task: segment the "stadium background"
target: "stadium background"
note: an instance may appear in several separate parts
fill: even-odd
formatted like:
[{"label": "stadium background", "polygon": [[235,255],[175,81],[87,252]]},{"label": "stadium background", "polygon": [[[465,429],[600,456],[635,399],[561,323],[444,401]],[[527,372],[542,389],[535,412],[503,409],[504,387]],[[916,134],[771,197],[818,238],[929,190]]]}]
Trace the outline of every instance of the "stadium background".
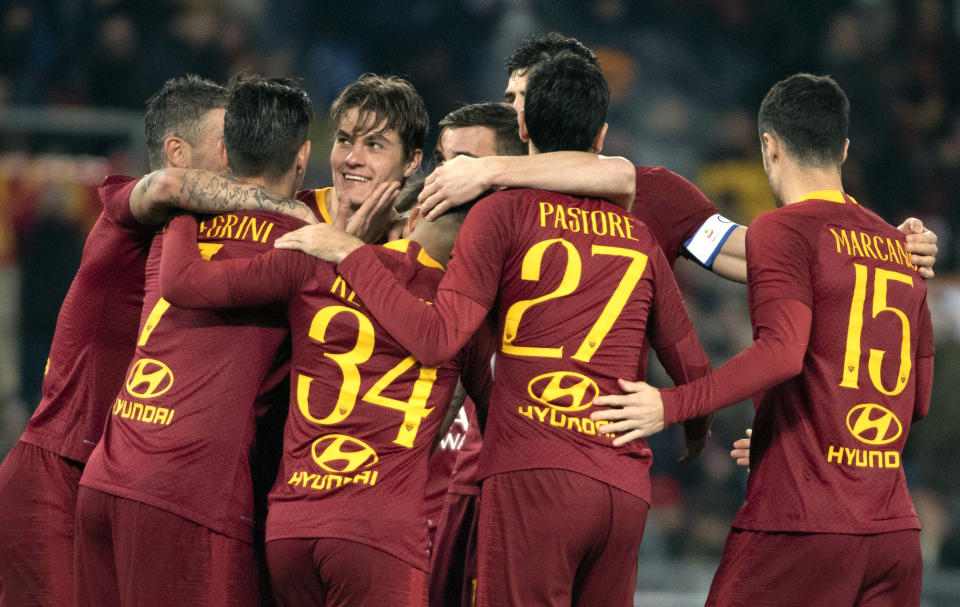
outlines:
[{"label": "stadium background", "polygon": [[[94,191],[105,173],[142,174],[146,166],[142,127],[142,103],[166,78],[191,72],[222,81],[241,70],[301,78],[317,109],[307,186],[330,185],[328,106],[341,88],[365,71],[407,76],[424,96],[433,124],[463,102],[501,99],[506,77],[502,60],[527,36],[555,30],[577,37],[596,51],[612,90],[606,153],[625,155],[636,164],[663,165],[694,181],[727,216],[744,223],[773,205],[759,155],[754,115],[764,92],[777,80],[799,70],[832,74],[848,93],[852,103],[851,152],[843,171],[847,191],[895,224],[914,214],[940,235],[936,278],[929,284],[938,352],[931,415],[912,430],[903,463],[924,530],[925,605],[960,604],[960,409],[954,402],[960,388],[960,99],[960,0],[805,0],[649,0],[512,0],[297,2],[290,0],[193,0],[144,2],[117,0],[0,0],[0,455],[12,446],[36,403],[57,311],[79,262],[84,236],[100,209]],[[637,605],[701,605],[747,476],[728,459],[729,446],[749,424],[753,409],[745,403],[716,417],[711,445],[696,465],[677,464],[683,448],[676,432],[655,438],[654,502],[642,548]],[[745,290],[680,262],[676,271],[701,340],[717,366],[750,341]],[[665,385],[665,376],[654,368],[653,382]]]}]

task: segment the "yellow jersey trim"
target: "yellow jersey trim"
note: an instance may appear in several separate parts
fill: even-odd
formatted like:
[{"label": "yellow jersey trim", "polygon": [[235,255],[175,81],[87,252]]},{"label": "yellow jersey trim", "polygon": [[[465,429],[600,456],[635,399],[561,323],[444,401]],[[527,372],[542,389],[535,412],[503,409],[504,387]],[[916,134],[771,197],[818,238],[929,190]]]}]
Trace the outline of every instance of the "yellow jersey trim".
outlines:
[{"label": "yellow jersey trim", "polygon": [[333,224],[329,214],[326,203],[326,198],[327,192],[332,189],[328,187],[315,190],[315,197],[320,215],[326,224]]},{"label": "yellow jersey trim", "polygon": [[824,200],[843,204],[844,203],[849,202],[853,204],[857,204],[856,200],[851,196],[839,190],[823,190],[809,193],[798,200],[798,202],[809,200]]},{"label": "yellow jersey trim", "polygon": [[[423,265],[429,267],[445,270],[444,266],[430,257],[422,247],[417,255],[417,261]],[[397,240],[388,242],[382,245],[386,248],[400,252],[405,253],[408,251],[410,242],[408,239],[399,239]]]}]

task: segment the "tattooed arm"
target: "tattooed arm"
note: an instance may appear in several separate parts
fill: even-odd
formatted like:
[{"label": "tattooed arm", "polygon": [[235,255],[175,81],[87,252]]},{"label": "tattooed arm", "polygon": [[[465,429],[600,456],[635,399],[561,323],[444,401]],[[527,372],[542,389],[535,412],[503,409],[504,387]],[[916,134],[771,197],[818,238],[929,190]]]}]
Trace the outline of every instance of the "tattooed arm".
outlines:
[{"label": "tattooed arm", "polygon": [[317,223],[315,216],[306,205],[296,200],[278,196],[259,186],[243,183],[231,176],[208,171],[174,168],[165,168],[153,172],[143,177],[131,193],[130,206],[132,214],[143,224],[149,226],[158,226],[164,222],[172,206],[199,213],[221,213],[242,210],[256,210],[280,212],[296,217],[310,223]]}]

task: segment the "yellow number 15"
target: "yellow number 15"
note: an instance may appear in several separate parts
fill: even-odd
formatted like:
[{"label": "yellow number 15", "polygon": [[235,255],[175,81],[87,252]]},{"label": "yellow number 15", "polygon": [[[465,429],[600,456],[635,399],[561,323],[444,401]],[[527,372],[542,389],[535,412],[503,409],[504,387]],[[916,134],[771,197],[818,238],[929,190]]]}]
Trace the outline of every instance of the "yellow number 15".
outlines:
[{"label": "yellow number 15", "polygon": [[[882,312],[894,313],[901,320],[902,338],[900,352],[900,364],[895,385],[888,391],[883,385],[880,373],[885,350],[870,349],[868,364],[869,377],[874,387],[883,394],[891,396],[901,393],[906,386],[911,369],[910,322],[903,310],[889,306],[887,300],[888,282],[892,281],[906,284],[913,288],[913,278],[908,275],[876,267],[872,307],[872,318],[876,318]],[[864,309],[867,288],[868,268],[860,264],[854,264],[856,274],[853,297],[850,310],[842,379],[839,386],[858,389],[861,349],[861,337],[864,319]]]}]

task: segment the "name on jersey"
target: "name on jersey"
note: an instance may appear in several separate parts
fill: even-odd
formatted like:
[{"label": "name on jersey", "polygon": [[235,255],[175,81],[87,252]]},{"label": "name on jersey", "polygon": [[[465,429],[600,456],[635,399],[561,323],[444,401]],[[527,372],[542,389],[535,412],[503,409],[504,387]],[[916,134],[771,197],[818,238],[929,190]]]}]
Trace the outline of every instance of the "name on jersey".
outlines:
[{"label": "name on jersey", "polygon": [[154,406],[126,400],[127,399],[117,398],[111,413],[124,419],[132,419],[141,422],[169,426],[174,417],[175,409]]},{"label": "name on jersey", "polygon": [[378,471],[366,470],[355,475],[350,476],[331,474],[310,473],[306,471],[295,471],[288,481],[288,485],[322,491],[336,489],[351,484],[373,486],[377,483]]},{"label": "name on jersey", "polygon": [[905,266],[916,270],[917,266],[911,264],[909,255],[905,250],[901,241],[873,234],[851,230],[829,228],[835,239],[837,253],[845,253],[850,256],[865,257]]},{"label": "name on jersey", "polygon": [[540,211],[540,227],[545,228],[552,228],[581,233],[589,235],[617,237],[635,241],[639,240],[632,235],[633,219],[612,211],[594,210],[590,211],[578,208],[559,205],[541,201],[539,205]]},{"label": "name on jersey", "polygon": [[267,244],[269,235],[275,226],[274,222],[246,215],[241,217],[233,214],[222,214],[200,223],[198,238],[243,240]]}]

